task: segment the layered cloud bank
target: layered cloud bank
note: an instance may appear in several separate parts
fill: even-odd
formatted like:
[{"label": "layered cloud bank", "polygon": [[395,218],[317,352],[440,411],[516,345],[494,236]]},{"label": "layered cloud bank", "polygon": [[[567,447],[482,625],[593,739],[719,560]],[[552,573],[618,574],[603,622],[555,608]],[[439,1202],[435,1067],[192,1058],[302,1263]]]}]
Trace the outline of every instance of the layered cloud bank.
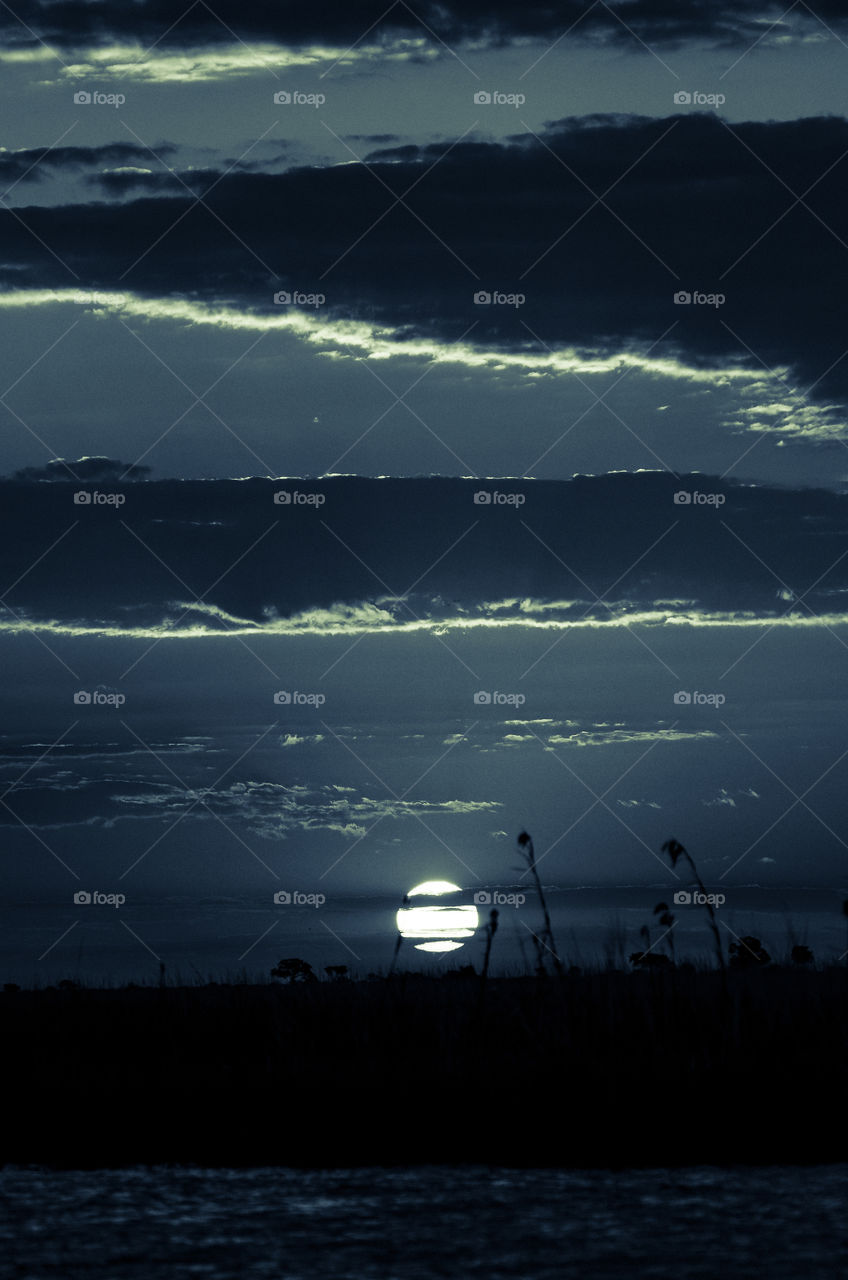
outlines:
[{"label": "layered cloud bank", "polygon": [[790,626],[844,621],[848,581],[848,497],[820,490],[792,491],[728,484],[703,476],[674,477],[659,473],[576,478],[569,482],[354,478],[151,482],[120,480],[122,465],[90,459],[73,465],[77,476],[51,481],[37,476],[67,474],[60,466],[0,484],[3,629],[174,636],[257,632],[302,634],[524,625],[530,627],[594,626],[633,621],[662,624],[772,621]]},{"label": "layered cloud bank", "polygon": [[[426,338],[447,353],[452,342],[542,356],[551,349],[646,350],[725,373],[728,364],[758,374],[791,369],[819,402],[848,395],[848,365],[835,317],[842,306],[848,229],[843,191],[848,122],[834,118],[736,125],[698,113],[664,119],[612,116],[560,120],[539,134],[524,127],[502,143],[458,137],[438,144],[390,146],[341,140],[338,120],[326,135],[327,144],[340,144],[345,163],[267,171],[284,161],[285,147],[204,169],[181,166],[173,144],[154,139],[92,148],[65,147],[0,155],[0,169],[16,186],[16,208],[0,211],[4,251],[0,285],[42,305],[45,289],[131,292],[152,299],[220,303],[252,316],[280,316],[280,296],[307,299],[299,310],[327,322],[360,321],[386,326],[399,346]],[[61,173],[83,175],[106,200],[27,207],[22,198],[35,182]]]},{"label": "layered cloud bank", "polygon": [[694,2],[672,6],[653,0],[631,0],[610,4],[582,2],[516,4],[510,0],[445,4],[429,0],[411,6],[400,0],[387,6],[379,0],[326,0],[319,4],[271,3],[266,0],[222,0],[213,7],[195,3],[177,17],[167,0],[141,0],[130,7],[117,1],[68,0],[60,4],[45,4],[37,0],[24,0],[4,13],[0,27],[20,49],[35,49],[40,39],[62,47],[80,48],[138,41],[180,48],[231,43],[235,37],[256,42],[277,42],[287,47],[365,44],[368,51],[385,47],[400,39],[416,39],[410,57],[420,45],[435,46],[442,42],[497,46],[502,42],[560,37],[564,31],[576,30],[580,38],[632,41],[634,37],[664,45],[700,39],[725,43],[760,40],[769,34],[786,39],[793,35],[804,36],[821,24],[840,27],[846,19],[841,0],[816,0],[798,12],[758,0],[737,0],[735,4]]}]

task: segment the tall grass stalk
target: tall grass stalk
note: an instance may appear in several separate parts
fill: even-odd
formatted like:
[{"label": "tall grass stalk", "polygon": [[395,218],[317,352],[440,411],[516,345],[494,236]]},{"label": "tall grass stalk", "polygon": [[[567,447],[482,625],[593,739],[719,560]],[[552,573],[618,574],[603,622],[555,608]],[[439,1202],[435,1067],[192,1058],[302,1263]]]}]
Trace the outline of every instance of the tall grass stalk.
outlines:
[{"label": "tall grass stalk", "polygon": [[518,835],[517,841],[523,857],[533,878],[543,915],[545,926],[540,940],[537,934],[533,934],[537,950],[538,968],[541,973],[544,967],[543,947],[550,951],[556,971],[559,975],[563,975],[563,966],[555,943],[548,909],[542,885],[538,873],[532,837],[525,830]]},{"label": "tall grass stalk", "polygon": [[681,859],[685,859],[691,870],[693,879],[702,895],[705,907],[708,913],[710,926],[713,936],[716,953],[720,969],[723,975],[727,973],[720,933],[715,912],[693,859],[684,846],[674,839],[670,839],[662,847],[662,851],[668,854],[673,870]]}]

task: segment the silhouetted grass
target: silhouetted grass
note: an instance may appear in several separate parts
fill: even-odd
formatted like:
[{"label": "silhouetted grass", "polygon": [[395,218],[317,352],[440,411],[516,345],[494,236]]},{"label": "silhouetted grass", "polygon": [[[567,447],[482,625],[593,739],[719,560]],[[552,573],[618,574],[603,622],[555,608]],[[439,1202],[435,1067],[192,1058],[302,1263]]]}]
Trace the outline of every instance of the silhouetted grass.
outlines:
[{"label": "silhouetted grass", "polygon": [[0,1155],[4,1161],[87,1165],[170,1162],[333,1165],[456,1161],[571,1165],[844,1160],[848,1154],[841,1120],[848,1032],[845,1016],[848,974],[843,966],[751,969],[723,974],[684,966],[650,972],[565,972],[562,976],[489,978],[481,1006],[478,974],[435,979],[407,973],[379,980],[19,991],[0,994],[0,1015],[8,1070]]}]

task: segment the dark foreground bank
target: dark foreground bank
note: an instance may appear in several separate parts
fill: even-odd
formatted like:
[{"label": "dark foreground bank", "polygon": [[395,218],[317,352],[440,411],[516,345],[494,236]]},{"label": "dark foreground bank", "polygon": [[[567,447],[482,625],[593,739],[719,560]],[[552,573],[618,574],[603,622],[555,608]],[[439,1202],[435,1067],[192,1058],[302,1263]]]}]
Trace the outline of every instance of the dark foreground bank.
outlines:
[{"label": "dark foreground bank", "polygon": [[492,981],[484,992],[477,977],[434,980],[404,975],[389,981],[99,990],[83,989],[6,992],[0,998],[0,1014],[8,1075],[0,1160],[77,1167],[177,1162],[204,1165],[349,1166],[455,1162],[534,1166],[607,1167],[709,1163],[801,1163],[848,1160],[844,1114],[848,973],[835,968],[813,972],[779,969],[728,974],[727,987],[714,972],[603,973]]}]

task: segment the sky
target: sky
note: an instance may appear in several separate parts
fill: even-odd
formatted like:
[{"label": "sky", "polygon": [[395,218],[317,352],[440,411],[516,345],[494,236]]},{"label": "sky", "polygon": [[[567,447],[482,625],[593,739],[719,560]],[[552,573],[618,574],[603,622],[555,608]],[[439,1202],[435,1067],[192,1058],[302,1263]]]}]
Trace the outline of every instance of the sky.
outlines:
[{"label": "sky", "polygon": [[[488,4],[196,4],[31,2],[0,10],[0,603],[0,656],[6,676],[1,754],[7,970],[31,982],[81,969],[81,953],[99,975],[153,972],[160,961],[228,972],[245,962],[267,972],[284,939],[315,962],[377,968],[391,957],[393,911],[410,886],[441,877],[465,896],[522,882],[514,836],[531,829],[565,929],[577,936],[588,920],[567,892],[606,892],[609,910],[644,912],[679,887],[660,846],[673,835],[692,847],[705,880],[731,891],[845,896],[844,719],[848,350],[845,345],[848,16],[840,4]],[[323,906],[275,910],[278,891],[324,895]],[[79,890],[125,895],[121,908],[73,902]],[[177,916],[205,911],[195,947]],[[456,956],[476,958],[480,935]]]}]

